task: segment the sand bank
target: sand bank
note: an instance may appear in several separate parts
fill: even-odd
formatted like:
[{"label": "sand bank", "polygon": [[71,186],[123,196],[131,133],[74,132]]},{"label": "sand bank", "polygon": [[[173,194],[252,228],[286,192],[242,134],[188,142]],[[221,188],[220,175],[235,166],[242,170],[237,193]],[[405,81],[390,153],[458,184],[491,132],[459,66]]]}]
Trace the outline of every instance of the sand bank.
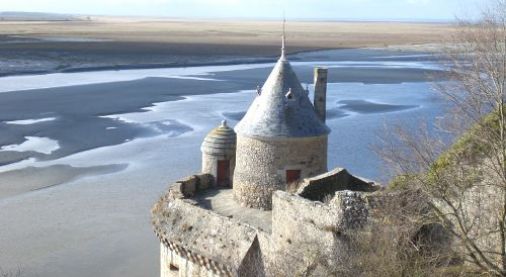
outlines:
[{"label": "sand bank", "polygon": [[[271,21],[190,21],[186,20],[132,19],[96,18],[92,21],[46,22],[0,22],[0,75],[26,74],[136,68],[156,68],[181,66],[261,62],[271,61],[279,52],[281,26],[279,22]],[[288,53],[296,53],[324,49],[402,46],[406,49],[414,45],[440,42],[453,31],[452,26],[444,24],[385,22],[332,22],[294,21],[287,24]]]}]

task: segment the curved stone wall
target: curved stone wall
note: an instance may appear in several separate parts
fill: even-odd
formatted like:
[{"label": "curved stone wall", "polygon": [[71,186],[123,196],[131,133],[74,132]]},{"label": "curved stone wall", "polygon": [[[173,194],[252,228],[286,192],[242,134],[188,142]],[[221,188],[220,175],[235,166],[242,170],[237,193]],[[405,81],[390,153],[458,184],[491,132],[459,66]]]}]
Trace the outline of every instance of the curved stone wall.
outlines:
[{"label": "curved stone wall", "polygon": [[230,178],[230,182],[233,183],[233,173],[235,169],[235,155],[220,155],[222,156],[215,155],[211,155],[204,153],[202,155],[202,173],[204,174],[208,174],[212,175],[214,179],[214,183],[218,182],[217,178],[218,174],[218,161],[221,160],[228,160],[229,162],[229,172],[231,173]]},{"label": "curved stone wall", "polygon": [[235,197],[243,206],[268,210],[270,210],[272,205],[272,193],[276,190],[285,190],[286,186],[285,174],[286,170],[301,170],[301,178],[315,176],[327,171],[327,135],[322,136],[305,138],[261,139],[255,139],[243,136],[238,136],[233,188]]}]

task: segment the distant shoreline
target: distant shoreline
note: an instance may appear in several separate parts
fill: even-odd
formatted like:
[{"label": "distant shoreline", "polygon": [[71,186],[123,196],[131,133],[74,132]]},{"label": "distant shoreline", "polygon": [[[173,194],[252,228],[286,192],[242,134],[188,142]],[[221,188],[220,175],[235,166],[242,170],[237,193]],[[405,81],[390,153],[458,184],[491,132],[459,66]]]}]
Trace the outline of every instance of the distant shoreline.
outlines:
[{"label": "distant shoreline", "polygon": [[[13,22],[0,21],[0,76],[107,70],[140,69],[219,65],[265,62],[273,61],[279,55],[281,30],[279,22],[271,21],[194,20],[147,21],[100,17],[99,20],[36,22],[26,21],[17,23]],[[447,24],[390,22],[307,22],[293,21],[287,23],[287,49],[290,54],[294,54],[311,51],[341,49],[384,48],[399,45],[409,48],[419,45],[438,43],[453,32],[452,26]]]},{"label": "distant shoreline", "polygon": [[265,58],[260,58],[254,59],[242,58],[234,59],[227,61],[203,62],[192,62],[176,64],[173,63],[169,64],[133,64],[102,66],[79,67],[60,70],[47,70],[25,71],[21,71],[9,73],[0,73],[0,78],[4,77],[19,76],[39,75],[43,74],[66,73],[91,72],[104,71],[114,71],[127,70],[140,69],[138,70],[147,69],[157,69],[176,68],[193,67],[216,66],[234,65],[243,64],[250,64],[273,63],[278,59],[273,57],[271,58],[267,57]]},{"label": "distant shoreline", "polygon": [[[33,70],[9,72],[0,72],[0,78],[16,76],[45,75],[45,74],[66,73],[93,72],[106,71],[111,71],[153,69],[183,68],[188,67],[222,66],[245,64],[251,64],[274,63],[279,58],[276,56],[254,57],[253,58],[243,57],[231,57],[227,59],[221,58],[216,58],[213,62],[212,58],[208,61],[200,61],[197,59],[190,61],[154,64],[133,64],[111,65],[90,66],[84,67],[78,64],[64,69],[49,69]],[[415,45],[411,46],[372,47],[343,48],[329,49],[323,49],[303,50],[295,52],[291,52],[288,56],[294,56],[305,53],[315,53],[336,50],[363,49],[368,49],[372,50],[376,49],[396,51],[400,51],[426,53],[436,51],[438,46],[429,47],[424,45]],[[296,57],[291,60],[297,61]]]},{"label": "distant shoreline", "polygon": [[[147,53],[141,53],[127,57],[122,56],[118,58],[113,57],[114,60],[108,60],[108,53],[100,53],[101,51],[92,49],[87,53],[80,51],[73,53],[68,53],[64,50],[52,51],[52,53],[43,53],[33,48],[38,48],[40,44],[50,44],[47,42],[37,42],[33,43],[23,43],[15,44],[23,50],[19,52],[10,51],[3,55],[4,61],[0,61],[0,77],[35,75],[61,73],[91,72],[100,71],[113,71],[137,69],[157,69],[230,65],[247,64],[274,63],[277,59],[277,55],[271,55],[262,53],[249,56],[243,54],[239,55],[230,54],[218,55],[212,53],[206,55],[201,54],[197,55],[189,54],[156,54],[158,62],[150,62],[155,59]],[[329,50],[340,50],[349,48],[327,49],[321,49],[315,48],[295,51],[291,51],[289,55],[295,55],[303,53],[314,52]],[[84,45],[92,42],[77,43],[61,41],[63,42],[51,42],[51,44],[73,44],[73,46],[80,44]],[[2,52],[2,37],[0,34],[0,56]],[[93,44],[100,45],[105,43],[93,41]],[[54,58],[47,58],[47,56],[54,56]],[[217,47],[211,44],[210,47]]]}]

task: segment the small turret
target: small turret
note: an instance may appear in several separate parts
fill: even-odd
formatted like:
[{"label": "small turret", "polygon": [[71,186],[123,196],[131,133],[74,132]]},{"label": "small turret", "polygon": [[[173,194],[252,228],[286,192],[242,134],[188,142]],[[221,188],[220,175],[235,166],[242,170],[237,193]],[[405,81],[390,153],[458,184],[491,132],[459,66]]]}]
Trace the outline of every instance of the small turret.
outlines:
[{"label": "small turret", "polygon": [[314,94],[314,107],[317,114],[320,119],[323,123],[326,121],[326,102],[327,86],[327,82],[328,70],[325,68],[321,68],[317,67],[314,71],[314,85],[315,89]]},{"label": "small turret", "polygon": [[215,182],[218,186],[227,187],[231,186],[235,167],[236,145],[236,134],[233,129],[228,126],[226,121],[224,119],[220,126],[212,130],[205,138],[201,146],[202,156],[202,173],[210,174],[215,177]]}]

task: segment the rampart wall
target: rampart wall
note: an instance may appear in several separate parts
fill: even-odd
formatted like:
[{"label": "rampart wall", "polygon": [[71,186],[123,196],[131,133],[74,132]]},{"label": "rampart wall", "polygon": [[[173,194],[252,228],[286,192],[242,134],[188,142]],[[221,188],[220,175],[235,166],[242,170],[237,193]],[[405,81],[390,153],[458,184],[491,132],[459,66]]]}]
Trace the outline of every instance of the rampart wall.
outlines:
[{"label": "rampart wall", "polygon": [[[304,181],[296,194],[276,190],[272,198],[272,232],[262,231],[236,219],[220,215],[207,208],[201,207],[193,198],[200,193],[215,189],[212,176],[207,174],[190,176],[172,184],[167,192],[153,208],[153,222],[154,228],[161,242],[161,277],[181,276],[294,276],[302,272],[317,261],[314,271],[319,272],[318,264],[327,264],[339,262],[339,256],[346,248],[345,230],[362,228],[369,220],[369,208],[365,191],[373,191],[377,189],[374,184],[352,176],[344,170],[340,169]],[[349,191],[355,188],[362,191]],[[325,203],[317,199],[326,199]]]}]

